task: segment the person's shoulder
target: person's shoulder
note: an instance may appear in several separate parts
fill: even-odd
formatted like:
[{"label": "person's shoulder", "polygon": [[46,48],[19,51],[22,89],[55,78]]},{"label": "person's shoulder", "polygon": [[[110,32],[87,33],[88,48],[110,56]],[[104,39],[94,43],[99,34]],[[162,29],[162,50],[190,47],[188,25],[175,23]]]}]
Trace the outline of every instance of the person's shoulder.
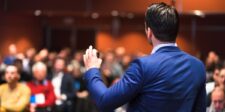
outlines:
[{"label": "person's shoulder", "polygon": [[34,84],[33,80],[31,81],[29,81],[25,83],[27,86],[30,86]]},{"label": "person's shoulder", "polygon": [[161,56],[160,56],[157,54],[151,54],[141,57],[138,58],[134,61],[139,62],[140,65],[149,66],[147,65],[152,65],[157,66],[159,62],[160,60],[161,62]]},{"label": "person's shoulder", "polygon": [[30,89],[27,84],[23,83],[18,83],[18,85],[19,89],[25,92],[30,92]]},{"label": "person's shoulder", "polygon": [[204,65],[202,61],[196,57],[185,52],[184,52],[188,57],[190,60],[196,63],[198,63],[202,65]]},{"label": "person's shoulder", "polygon": [[[156,67],[157,67],[158,63],[157,59],[156,59],[151,55],[148,55],[134,59],[132,63],[137,65],[143,70],[148,69],[152,69]],[[155,66],[152,66],[153,65]]]},{"label": "person's shoulder", "polygon": [[145,56],[139,57],[134,60],[135,61],[139,61],[143,63],[147,61],[154,60],[155,56],[151,55],[147,55]]},{"label": "person's shoulder", "polygon": [[0,85],[0,89],[4,89],[8,87],[8,85],[9,84],[5,83]]}]

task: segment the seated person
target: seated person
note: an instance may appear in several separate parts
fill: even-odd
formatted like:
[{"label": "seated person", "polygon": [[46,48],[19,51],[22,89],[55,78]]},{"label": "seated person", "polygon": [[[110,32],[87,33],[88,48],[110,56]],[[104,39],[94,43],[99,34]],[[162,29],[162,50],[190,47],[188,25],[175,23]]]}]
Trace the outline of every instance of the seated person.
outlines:
[{"label": "seated person", "polygon": [[28,87],[24,84],[18,82],[19,78],[20,80],[20,75],[17,68],[14,65],[10,65],[6,67],[5,76],[6,81],[7,83],[1,85],[0,88],[0,100],[1,98],[0,112],[20,112],[24,110],[29,103],[30,97],[30,91],[29,87]]},{"label": "seated person", "polygon": [[49,73],[49,78],[51,81],[54,88],[54,91],[56,96],[56,100],[55,104],[54,112],[74,112],[73,107],[75,95],[75,91],[73,87],[73,77],[65,72],[64,71],[66,63],[64,59],[65,58],[57,57],[54,61],[53,65],[53,69],[52,70],[50,75]]},{"label": "seated person", "polygon": [[30,87],[32,96],[31,95],[30,104],[30,112],[50,112],[53,110],[51,110],[55,103],[56,98],[54,92],[53,86],[51,82],[50,81],[46,79],[47,72],[47,68],[45,64],[41,62],[38,62],[34,64],[32,68],[33,76],[34,77],[33,81],[27,83],[28,86]]},{"label": "seated person", "polygon": [[216,88],[212,91],[211,100],[212,100],[211,104],[209,108],[207,108],[207,112],[225,112],[224,103],[225,103],[224,90],[220,87],[214,87]]}]

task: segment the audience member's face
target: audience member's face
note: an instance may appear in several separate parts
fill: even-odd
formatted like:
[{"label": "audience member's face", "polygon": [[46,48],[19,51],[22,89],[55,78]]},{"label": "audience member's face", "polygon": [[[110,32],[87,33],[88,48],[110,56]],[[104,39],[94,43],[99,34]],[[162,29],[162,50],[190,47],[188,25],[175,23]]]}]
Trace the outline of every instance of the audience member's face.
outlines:
[{"label": "audience member's face", "polygon": [[27,50],[26,53],[26,57],[29,59],[33,58],[35,56],[36,52],[37,51],[33,48],[31,48]]},{"label": "audience member's face", "polygon": [[56,72],[64,71],[63,70],[65,66],[65,64],[64,60],[60,59],[57,59],[54,64],[54,68]]},{"label": "audience member's face", "polygon": [[213,107],[214,107],[216,111],[221,111],[224,107],[224,94],[222,92],[218,91],[214,92],[212,95],[212,99]]},{"label": "audience member's face", "polygon": [[216,83],[220,83],[219,82],[220,74],[219,76],[220,72],[219,69],[215,69],[213,74],[213,78]]},{"label": "audience member's face", "polygon": [[34,77],[36,80],[41,81],[45,79],[46,77],[46,73],[47,75],[46,71],[47,70],[42,67],[37,68],[39,67],[37,67],[33,72]]},{"label": "audience member's face", "polygon": [[114,54],[112,53],[107,53],[105,57],[105,62],[113,62],[114,60]]},{"label": "audience member's face", "polygon": [[83,53],[79,52],[77,52],[76,54],[75,52],[74,59],[78,61],[82,61],[83,57]]},{"label": "audience member's face", "polygon": [[17,49],[15,45],[13,44],[12,43],[9,47],[9,52],[11,55],[15,55],[17,53]]},{"label": "audience member's face", "polygon": [[73,72],[73,76],[76,78],[82,76],[82,74],[80,68],[74,68],[72,74]]},{"label": "audience member's face", "polygon": [[14,83],[18,81],[19,79],[19,75],[16,67],[14,66],[8,66],[5,71],[5,78],[8,83]]},{"label": "audience member's face", "polygon": [[219,85],[223,85],[224,87],[225,83],[225,69],[221,69],[219,76]]}]

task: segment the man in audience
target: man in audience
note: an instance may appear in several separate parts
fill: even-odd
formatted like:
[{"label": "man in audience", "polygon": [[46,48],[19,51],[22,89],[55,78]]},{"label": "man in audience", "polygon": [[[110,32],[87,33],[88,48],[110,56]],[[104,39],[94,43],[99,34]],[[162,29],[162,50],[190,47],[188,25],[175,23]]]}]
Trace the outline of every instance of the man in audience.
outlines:
[{"label": "man in audience", "polygon": [[213,79],[214,77],[214,82],[208,83],[206,85],[207,95],[208,93],[207,100],[207,106],[210,106],[211,102],[211,98],[212,92],[213,91],[215,87],[219,87],[224,90],[225,90],[225,69],[224,67],[220,68],[221,67],[217,68],[216,68],[214,72]]},{"label": "man in audience", "polygon": [[34,48],[30,48],[26,50],[25,53],[25,57],[22,61],[23,69],[27,74],[31,75],[32,74],[32,70],[31,69],[34,62],[33,63],[33,59],[36,54],[36,49]]},{"label": "man in audience", "polygon": [[73,87],[73,78],[70,74],[66,74],[64,71],[65,65],[66,64],[64,58],[57,57],[54,62],[53,69],[52,73],[51,73],[49,78],[51,79],[52,84],[54,88],[54,92],[56,96],[56,99],[55,103],[56,105],[54,111],[57,112],[73,112],[73,106],[75,95],[75,89]]},{"label": "man in audience", "polygon": [[9,50],[9,54],[6,58],[5,56],[4,63],[7,65],[13,64],[13,63],[16,58],[17,52],[17,48],[15,44],[10,44],[8,50]]},{"label": "man in audience", "polygon": [[216,87],[213,91],[211,97],[212,101],[210,106],[211,107],[207,108],[207,112],[225,112],[224,105],[225,102],[224,91],[222,88],[218,87]]},{"label": "man in audience", "polygon": [[5,72],[5,78],[7,82],[6,84],[2,84],[0,87],[0,97],[1,103],[0,108],[0,112],[19,112],[23,111],[28,104],[29,104],[30,94],[30,89],[25,85],[18,82],[19,78],[20,80],[20,75],[17,68],[13,65],[8,65]]},{"label": "man in audience", "polygon": [[47,72],[47,68],[45,64],[41,62],[38,62],[33,65],[32,70],[34,78],[34,80],[26,84],[30,87],[32,95],[31,97],[30,104],[30,112],[51,112],[53,107],[55,103],[55,96],[53,87],[51,83],[51,82],[46,79]]}]

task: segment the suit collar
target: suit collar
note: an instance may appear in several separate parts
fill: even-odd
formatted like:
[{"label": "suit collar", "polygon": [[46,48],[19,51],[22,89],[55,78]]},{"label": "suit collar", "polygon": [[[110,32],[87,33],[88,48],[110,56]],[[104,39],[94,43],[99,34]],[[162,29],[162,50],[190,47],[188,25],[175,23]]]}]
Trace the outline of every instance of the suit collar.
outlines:
[{"label": "suit collar", "polygon": [[163,44],[160,44],[154,47],[152,50],[151,54],[153,54],[159,50],[160,48],[164,47],[173,46],[171,47],[176,47],[178,45],[175,43],[167,43]]},{"label": "suit collar", "polygon": [[155,53],[168,52],[173,52],[180,51],[180,49],[176,46],[166,46],[159,48]]}]

